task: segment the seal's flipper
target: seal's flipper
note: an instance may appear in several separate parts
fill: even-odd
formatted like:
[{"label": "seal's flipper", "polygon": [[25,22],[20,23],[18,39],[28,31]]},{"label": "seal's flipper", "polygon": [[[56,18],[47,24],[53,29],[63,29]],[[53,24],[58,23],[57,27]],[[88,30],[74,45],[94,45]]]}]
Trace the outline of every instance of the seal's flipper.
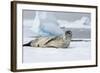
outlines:
[{"label": "seal's flipper", "polygon": [[30,43],[23,44],[23,46],[31,46],[31,42],[33,41],[28,42]]}]

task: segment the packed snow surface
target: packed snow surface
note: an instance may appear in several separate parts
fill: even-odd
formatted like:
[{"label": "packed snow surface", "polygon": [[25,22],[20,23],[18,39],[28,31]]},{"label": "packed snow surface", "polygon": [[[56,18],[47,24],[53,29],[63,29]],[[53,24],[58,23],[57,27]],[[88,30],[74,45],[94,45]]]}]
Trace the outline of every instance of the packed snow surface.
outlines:
[{"label": "packed snow surface", "polygon": [[54,62],[58,61],[56,62],[63,61],[72,61],[76,60],[74,61],[78,60],[76,61],[82,60],[86,60],[91,59],[91,49],[90,44],[91,46],[90,41],[86,42],[88,41],[74,42],[75,41],[71,42],[70,47],[68,48],[43,48],[29,47],[23,47],[23,63],[30,63],[34,62],[32,63],[37,62]]}]

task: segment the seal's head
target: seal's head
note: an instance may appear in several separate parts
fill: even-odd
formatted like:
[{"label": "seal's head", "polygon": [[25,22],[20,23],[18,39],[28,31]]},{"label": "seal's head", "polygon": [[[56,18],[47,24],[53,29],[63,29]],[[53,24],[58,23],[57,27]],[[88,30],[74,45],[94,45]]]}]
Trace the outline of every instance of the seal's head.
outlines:
[{"label": "seal's head", "polygon": [[65,48],[69,47],[72,36],[72,32],[69,30],[67,31],[65,31],[65,33],[63,37],[64,42],[64,46]]},{"label": "seal's head", "polygon": [[66,39],[70,38],[71,40],[72,35],[72,31],[68,30],[69,31],[65,31],[65,39]]},{"label": "seal's head", "polygon": [[65,35],[71,34],[73,33],[69,30],[65,32]]}]

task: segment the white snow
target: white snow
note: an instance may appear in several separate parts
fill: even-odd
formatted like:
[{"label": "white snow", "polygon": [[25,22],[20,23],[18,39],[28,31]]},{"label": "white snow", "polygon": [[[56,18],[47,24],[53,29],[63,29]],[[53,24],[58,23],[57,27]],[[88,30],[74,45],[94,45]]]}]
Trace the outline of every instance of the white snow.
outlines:
[{"label": "white snow", "polygon": [[37,62],[54,62],[58,61],[56,62],[61,61],[67,61],[82,60],[86,60],[91,59],[91,46],[90,48],[91,44],[90,41],[86,42],[84,41],[80,41],[82,42],[71,42],[70,47],[68,48],[57,48],[59,49],[53,48],[43,48],[29,47],[23,47],[23,63],[30,63],[34,62],[32,63]]}]

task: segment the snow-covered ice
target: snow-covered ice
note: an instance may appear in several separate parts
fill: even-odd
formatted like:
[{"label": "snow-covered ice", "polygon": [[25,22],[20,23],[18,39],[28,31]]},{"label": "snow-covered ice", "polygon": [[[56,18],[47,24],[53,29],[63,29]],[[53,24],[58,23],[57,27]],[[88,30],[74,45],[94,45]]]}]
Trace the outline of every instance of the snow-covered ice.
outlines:
[{"label": "snow-covered ice", "polygon": [[69,48],[62,49],[64,48],[55,49],[57,48],[43,48],[29,47],[23,47],[23,63],[27,63],[42,62],[55,62],[58,61],[56,62],[61,61],[74,61],[78,60],[76,61],[82,60],[86,60],[91,59],[91,47],[90,47],[91,45],[90,41],[86,41],[76,42],[73,41],[73,43],[72,41]]}]

